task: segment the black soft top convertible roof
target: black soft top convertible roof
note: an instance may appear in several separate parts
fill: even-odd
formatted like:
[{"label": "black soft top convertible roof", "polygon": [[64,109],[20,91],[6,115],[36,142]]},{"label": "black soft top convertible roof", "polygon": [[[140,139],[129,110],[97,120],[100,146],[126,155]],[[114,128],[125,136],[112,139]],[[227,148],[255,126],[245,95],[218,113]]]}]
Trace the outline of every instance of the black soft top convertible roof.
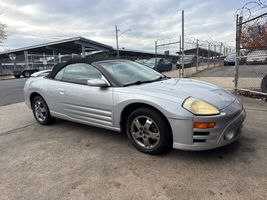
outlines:
[{"label": "black soft top convertible roof", "polygon": [[91,64],[95,62],[109,60],[114,60],[114,58],[110,58],[106,57],[108,58],[95,59],[91,58],[86,58],[72,59],[64,63],[59,63],[54,66],[52,70],[47,76],[49,78],[53,79],[60,70],[66,66],[70,64],[80,63],[84,63]]}]

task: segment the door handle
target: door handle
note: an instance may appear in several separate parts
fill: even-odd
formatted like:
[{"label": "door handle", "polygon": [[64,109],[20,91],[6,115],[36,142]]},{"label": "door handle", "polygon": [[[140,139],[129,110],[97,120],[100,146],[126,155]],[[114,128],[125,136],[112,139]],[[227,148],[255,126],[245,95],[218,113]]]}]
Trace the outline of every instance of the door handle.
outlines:
[{"label": "door handle", "polygon": [[64,95],[66,91],[65,89],[61,88],[58,89],[59,93],[59,94]]}]

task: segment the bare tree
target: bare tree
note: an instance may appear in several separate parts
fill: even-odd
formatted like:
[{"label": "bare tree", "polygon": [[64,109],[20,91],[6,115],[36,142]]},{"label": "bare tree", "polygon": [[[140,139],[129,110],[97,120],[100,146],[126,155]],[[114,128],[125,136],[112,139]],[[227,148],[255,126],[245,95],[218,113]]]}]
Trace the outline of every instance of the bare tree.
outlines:
[{"label": "bare tree", "polygon": [[7,26],[5,26],[7,25],[0,22],[0,43],[4,40],[6,39],[6,31],[5,30]]},{"label": "bare tree", "polygon": [[267,50],[267,24],[265,24],[261,26],[248,26],[244,27],[242,32],[241,39],[241,44],[242,48],[248,50],[246,51],[263,50]]}]

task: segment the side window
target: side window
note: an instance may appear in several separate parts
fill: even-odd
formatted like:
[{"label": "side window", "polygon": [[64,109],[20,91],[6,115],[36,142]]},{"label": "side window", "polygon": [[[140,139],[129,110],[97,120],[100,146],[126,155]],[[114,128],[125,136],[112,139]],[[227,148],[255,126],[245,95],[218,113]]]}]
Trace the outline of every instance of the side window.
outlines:
[{"label": "side window", "polygon": [[[81,84],[87,84],[87,80],[92,79],[101,78],[102,76],[102,75],[97,69],[90,65],[85,63],[74,63],[76,64],[71,64],[65,67],[64,71],[62,74],[62,78],[61,80],[63,81]],[[59,75],[60,77],[60,74]]]},{"label": "side window", "polygon": [[65,68],[62,69],[58,72],[54,78],[56,80],[62,80],[63,75]]}]

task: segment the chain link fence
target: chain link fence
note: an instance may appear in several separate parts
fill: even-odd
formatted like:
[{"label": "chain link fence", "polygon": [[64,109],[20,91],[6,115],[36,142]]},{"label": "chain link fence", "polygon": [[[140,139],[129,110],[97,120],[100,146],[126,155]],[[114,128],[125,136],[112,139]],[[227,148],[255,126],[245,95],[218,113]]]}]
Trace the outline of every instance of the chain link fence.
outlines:
[{"label": "chain link fence", "polygon": [[0,75],[9,75],[13,73],[15,71],[22,71],[26,69],[36,69],[40,70],[51,69],[55,64],[63,62],[67,62],[69,59],[76,58],[80,58],[81,56],[76,54],[68,55],[56,55],[38,54],[34,54],[18,55],[16,56],[11,54],[7,57],[3,58],[0,59]]},{"label": "chain link fence", "polygon": [[[231,47],[221,42],[215,41],[211,39],[207,40],[203,40],[192,37],[186,37],[184,40],[184,46],[182,43],[181,36],[179,40],[159,40],[155,41],[155,56],[159,53],[169,52],[171,49],[177,56],[177,67],[182,70],[182,65],[187,71],[189,70],[185,68],[192,68],[193,74],[201,71],[205,69],[213,69],[216,67],[220,67],[224,65],[224,58],[230,53],[234,53],[234,47]],[[182,51],[182,46],[184,47],[184,51]],[[183,73],[180,73],[180,77]],[[182,55],[184,57],[182,60]]]},{"label": "chain link fence", "polygon": [[213,68],[223,66],[223,59],[230,53],[234,50],[234,48],[224,44],[224,43],[212,40],[213,39],[205,40],[198,39],[192,38],[186,38],[185,41],[185,54],[190,54],[190,53],[196,56],[197,58],[196,67],[201,66],[207,66],[207,68]]},{"label": "chain link fence", "polygon": [[238,10],[236,20],[236,55],[237,55],[235,71],[235,88],[236,90],[244,93],[253,94],[267,95],[267,1],[254,1],[246,4]]}]

